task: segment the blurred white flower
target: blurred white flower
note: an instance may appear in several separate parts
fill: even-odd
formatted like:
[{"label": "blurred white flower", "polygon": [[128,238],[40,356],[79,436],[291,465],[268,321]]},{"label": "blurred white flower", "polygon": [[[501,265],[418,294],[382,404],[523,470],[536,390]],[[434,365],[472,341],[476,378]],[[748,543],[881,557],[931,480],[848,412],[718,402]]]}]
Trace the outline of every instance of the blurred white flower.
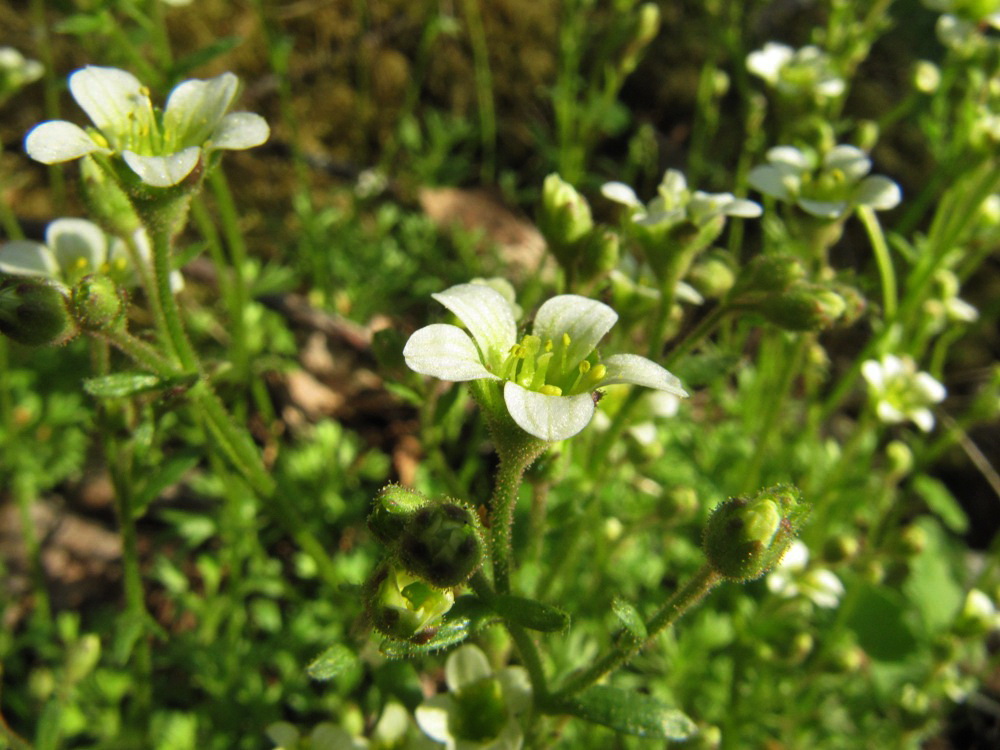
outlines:
[{"label": "blurred white flower", "polygon": [[766,155],[768,164],[754,167],[748,177],[749,183],[760,192],[786,202],[793,203],[811,215],[832,221],[841,217],[854,206],[865,205],[878,210],[888,210],[898,205],[901,199],[901,192],[897,184],[888,178],[880,175],[868,176],[871,166],[869,157],[858,148],[848,145],[838,145],[826,153],[818,165],[815,159],[792,146],[780,146],[770,149]]},{"label": "blurred white flower", "polygon": [[791,544],[778,565],[766,578],[767,588],[773,593],[788,598],[803,596],[807,598],[817,606],[824,608],[836,608],[844,592],[844,586],[838,577],[832,572],[824,568],[812,568],[808,567],[809,557],[809,550],[803,542],[796,540]]},{"label": "blurred white flower", "polygon": [[830,57],[816,46],[810,45],[797,50],[781,43],[769,42],[761,49],[749,54],[747,58],[747,69],[764,80],[781,94],[790,98],[801,97],[828,99],[839,96],[845,91],[845,82],[835,71]]},{"label": "blurred white flower", "polygon": [[944,400],[946,393],[946,388],[929,374],[918,370],[912,358],[890,355],[883,356],[880,360],[869,360],[863,363],[861,371],[868,384],[871,396],[876,400],[876,412],[881,421],[892,424],[911,420],[923,431],[928,432],[933,428],[935,420],[929,407]]},{"label": "blurred white flower", "polygon": [[21,52],[14,48],[3,45],[0,49],[0,103],[23,87],[41,78],[44,72],[43,64],[35,60],[25,58]]},{"label": "blurred white flower", "polygon": [[[46,229],[45,243],[26,240],[17,240],[0,244],[0,271],[13,275],[42,277],[50,279],[67,288],[71,287],[87,274],[99,273],[109,276],[124,287],[138,285],[140,276],[131,261],[127,244],[120,238],[108,238],[99,226],[85,219],[66,218],[53,220]],[[148,268],[151,264],[151,248],[145,231],[141,229],[134,233],[132,240],[136,255]],[[179,271],[173,271],[170,278],[171,288],[178,292],[183,286],[183,279]]]},{"label": "blurred white flower", "polygon": [[474,645],[463,645],[449,655],[445,667],[445,676],[449,692],[429,698],[415,710],[417,724],[431,738],[445,744],[447,750],[520,750],[523,744],[523,733],[519,720],[520,715],[527,711],[531,703],[531,687],[527,672],[521,667],[515,666],[493,671],[484,652]]}]

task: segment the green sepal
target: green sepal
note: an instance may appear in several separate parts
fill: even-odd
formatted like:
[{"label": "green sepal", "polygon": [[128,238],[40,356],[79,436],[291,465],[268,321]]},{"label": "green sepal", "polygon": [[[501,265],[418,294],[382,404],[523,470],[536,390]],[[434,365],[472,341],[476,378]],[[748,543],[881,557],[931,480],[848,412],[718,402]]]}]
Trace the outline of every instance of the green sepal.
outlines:
[{"label": "green sepal", "polygon": [[387,638],[382,640],[379,646],[380,653],[389,659],[401,659],[410,658],[445,649],[458,644],[465,640],[472,633],[471,622],[468,618],[457,618],[447,622],[436,628],[436,632],[424,642],[416,643]]},{"label": "green sepal", "polygon": [[324,681],[332,679],[356,667],[360,660],[353,650],[342,644],[336,644],[328,648],[313,660],[306,668],[307,673],[313,680]]},{"label": "green sepal", "polygon": [[685,740],[697,733],[698,729],[694,722],[680,710],[671,708],[649,695],[604,685],[597,685],[569,700],[562,708],[565,712],[591,722],[605,726],[622,733],[647,738],[673,740]]},{"label": "green sepal", "polygon": [[530,598],[507,594],[500,594],[490,600],[490,605],[497,614],[507,621],[535,631],[546,632],[554,632],[566,630],[570,623],[570,615],[561,609]]},{"label": "green sepal", "polygon": [[648,632],[644,621],[640,613],[633,605],[621,598],[616,596],[612,602],[612,609],[622,624],[629,635],[637,642],[644,642],[648,637]]},{"label": "green sepal", "polygon": [[83,388],[88,394],[100,398],[117,398],[130,396],[153,391],[171,388],[186,388],[193,384],[199,376],[195,375],[178,378],[164,379],[150,373],[134,372],[123,372],[95,378],[91,378],[83,380]]}]

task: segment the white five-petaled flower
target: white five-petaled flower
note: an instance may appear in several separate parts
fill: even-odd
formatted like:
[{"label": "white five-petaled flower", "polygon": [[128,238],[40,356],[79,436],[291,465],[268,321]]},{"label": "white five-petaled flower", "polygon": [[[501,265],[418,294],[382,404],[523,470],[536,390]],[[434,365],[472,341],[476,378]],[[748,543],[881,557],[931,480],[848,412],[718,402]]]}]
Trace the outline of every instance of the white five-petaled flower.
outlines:
[{"label": "white five-petaled flower", "polygon": [[747,69],[764,80],[780,93],[789,96],[812,95],[820,99],[827,99],[839,96],[845,91],[845,82],[834,70],[832,62],[826,54],[816,46],[810,45],[797,50],[781,43],[769,42],[761,49],[750,53],[747,58]]},{"label": "white five-petaled flower", "polygon": [[867,176],[871,168],[871,161],[863,151],[851,145],[838,145],[825,154],[820,165],[797,148],[790,146],[780,146],[770,149],[766,155],[768,164],[754,167],[748,177],[749,183],[760,192],[786,202],[793,203],[810,215],[829,220],[838,219],[855,205],[865,205],[877,210],[888,210],[898,205],[902,195],[897,184],[888,178],[880,175]]},{"label": "white five-petaled flower", "polygon": [[543,303],[535,316],[532,333],[517,340],[517,325],[511,303],[499,292],[483,284],[461,284],[432,296],[460,319],[470,333],[454,325],[434,324],[415,331],[402,351],[409,367],[419,373],[451,381],[492,380],[502,384],[504,401],[511,417],[525,432],[546,441],[562,440],[577,434],[589,423],[596,409],[592,393],[603,386],[621,383],[644,385],[683,397],[688,396],[675,376],[649,359],[633,354],[617,354],[601,360],[593,349],[617,321],[617,314],[608,305],[576,295],[559,295]]},{"label": "white five-petaled flower", "polygon": [[730,193],[715,194],[689,190],[685,176],[677,170],[668,169],[658,187],[658,195],[644,206],[632,188],[622,182],[609,182],[602,185],[601,192],[608,199],[627,206],[633,209],[632,219],[637,224],[648,227],[670,226],[686,220],[701,226],[718,216],[730,216],[752,218],[761,216],[761,207],[755,202],[736,198]]},{"label": "white five-petaled flower", "polygon": [[862,374],[869,384],[872,396],[877,400],[876,413],[883,422],[892,424],[910,420],[927,433],[933,428],[935,420],[929,407],[944,400],[946,393],[945,387],[928,373],[918,372],[915,362],[909,357],[899,357],[891,354],[883,356],[880,360],[867,360],[862,365]]},{"label": "white five-petaled flower", "polygon": [[219,150],[242,150],[265,143],[269,135],[268,124],[258,115],[246,112],[226,113],[238,93],[239,81],[233,73],[225,73],[212,79],[184,81],[172,90],[162,112],[154,109],[147,90],[135,76],[121,69],[89,66],[72,73],[68,85],[74,98],[96,127],[84,129],[70,122],[59,120],[40,123],[25,138],[25,148],[30,157],[45,164],[64,162],[92,154],[119,155],[144,184],[159,188],[175,186],[191,174],[204,154]]},{"label": "white five-petaled flower", "polygon": [[807,598],[819,607],[831,609],[837,606],[845,590],[841,581],[834,573],[824,568],[809,568],[809,548],[800,540],[795,540],[789,547],[779,564],[766,578],[767,586],[770,591],[783,597],[790,598],[801,595]]},{"label": "white five-petaled flower", "polygon": [[420,728],[433,739],[445,744],[448,750],[520,750],[523,744],[523,734],[518,717],[529,708],[531,701],[531,686],[526,670],[516,666],[493,671],[484,653],[476,646],[467,643],[450,654],[445,665],[445,679],[450,692],[432,697],[416,708],[415,717]]},{"label": "white five-petaled flower", "polygon": [[[99,226],[85,219],[65,218],[52,221],[46,229],[45,243],[26,240],[16,240],[0,244],[0,272],[16,275],[49,278],[64,287],[71,287],[87,274],[101,273],[126,286],[135,286],[139,279],[137,271],[131,263],[128,249],[124,241],[118,238],[108,238]],[[132,238],[134,249],[141,262],[150,265],[151,249],[145,230],[140,229],[135,232]],[[170,278],[171,287],[176,291],[183,287],[183,279],[179,272],[173,271]]]}]

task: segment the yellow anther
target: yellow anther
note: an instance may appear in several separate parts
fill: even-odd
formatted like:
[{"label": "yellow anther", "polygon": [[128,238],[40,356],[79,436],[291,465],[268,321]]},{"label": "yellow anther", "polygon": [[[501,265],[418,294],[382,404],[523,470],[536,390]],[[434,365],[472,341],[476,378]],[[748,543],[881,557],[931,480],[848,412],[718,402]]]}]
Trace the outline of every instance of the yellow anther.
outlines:
[{"label": "yellow anther", "polygon": [[571,339],[568,333],[563,333],[561,341],[564,348],[568,348],[571,343]]},{"label": "yellow anther", "polygon": [[123,257],[120,257],[114,260],[114,265],[117,270],[125,270],[128,265],[127,259]]},{"label": "yellow anther", "polygon": [[590,371],[590,380],[594,382],[598,382],[604,379],[607,374],[607,369],[605,365],[601,364],[596,364]]},{"label": "yellow anther", "polygon": [[551,352],[554,347],[554,343],[551,339],[547,339],[544,346],[544,352]]},{"label": "yellow anther", "polygon": [[77,269],[87,269],[89,264],[87,259],[83,257],[78,257],[74,264]]},{"label": "yellow anther", "polygon": [[581,374],[585,374],[591,369],[591,365],[588,360],[584,360],[580,362],[578,367]]},{"label": "yellow anther", "polygon": [[537,391],[545,395],[556,396],[562,396],[562,390],[557,386],[547,384],[541,386]]}]

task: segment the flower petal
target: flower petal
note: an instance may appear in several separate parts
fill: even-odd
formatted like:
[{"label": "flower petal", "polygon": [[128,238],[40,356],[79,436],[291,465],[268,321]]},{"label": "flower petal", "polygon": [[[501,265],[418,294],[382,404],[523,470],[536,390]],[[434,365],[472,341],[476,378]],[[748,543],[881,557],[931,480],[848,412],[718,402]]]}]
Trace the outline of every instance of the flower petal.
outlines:
[{"label": "flower petal", "polygon": [[638,207],[642,205],[633,189],[625,183],[615,181],[604,183],[601,188],[601,192],[604,197],[614,202],[633,207]]},{"label": "flower petal", "polygon": [[83,219],[67,218],[51,221],[46,230],[46,242],[62,270],[67,274],[74,270],[85,273],[98,271],[107,258],[107,240],[103,231],[96,224]]},{"label": "flower petal", "polygon": [[457,316],[468,329],[479,348],[485,364],[498,368],[508,351],[516,342],[516,324],[510,305],[498,291],[481,284],[459,284],[439,293],[432,294],[432,297]]},{"label": "flower petal", "polygon": [[802,151],[792,146],[777,146],[770,149],[766,152],[766,160],[772,164],[781,165],[793,168],[795,171],[800,172],[807,170],[811,167],[810,161]]},{"label": "flower petal", "polygon": [[53,164],[72,160],[93,152],[112,153],[109,149],[100,147],[81,127],[66,121],[56,120],[41,123],[28,132],[24,144],[25,151],[33,160],[46,164]]},{"label": "flower petal", "polygon": [[142,180],[145,184],[155,187],[170,187],[178,184],[190,174],[197,164],[201,154],[201,149],[196,146],[192,146],[176,153],[165,156],[144,156],[127,150],[122,152],[122,157],[128,165]]},{"label": "flower petal", "polygon": [[424,733],[438,742],[455,744],[449,726],[449,712],[456,710],[454,699],[448,695],[439,695],[430,697],[415,709],[414,714],[417,724]]},{"label": "flower petal", "polygon": [[684,390],[679,379],[664,368],[656,363],[642,356],[631,354],[616,354],[605,359],[601,362],[607,369],[607,375],[597,386],[625,383],[640,385],[667,392],[679,397],[688,397],[688,393]]},{"label": "flower petal", "polygon": [[504,388],[504,396],[506,405],[513,419],[525,432],[546,441],[556,441],[566,439],[578,433],[588,424],[594,413],[594,402],[590,392],[571,396],[552,396],[528,390],[512,382],[506,382]]},{"label": "flower petal", "polygon": [[207,147],[216,150],[241,150],[258,146],[266,142],[270,134],[269,126],[265,120],[259,115],[247,112],[239,112],[226,115],[211,134]]},{"label": "flower petal", "polygon": [[450,655],[446,661],[445,668],[446,682],[450,691],[458,692],[465,686],[491,676],[493,671],[487,658],[481,649],[471,644],[467,644],[460,647]]},{"label": "flower petal", "polygon": [[31,241],[18,240],[4,243],[0,246],[0,272],[22,276],[37,276],[49,278],[59,278],[59,267],[52,253],[44,244]]},{"label": "flower petal", "polygon": [[849,181],[855,181],[867,174],[871,168],[871,161],[864,152],[856,147],[849,145],[838,145],[825,154],[823,161],[824,170],[839,169],[846,175]]},{"label": "flower petal", "polygon": [[95,125],[119,148],[123,148],[128,144],[118,142],[118,135],[134,128],[141,130],[156,128],[152,105],[146,89],[136,77],[126,71],[108,67],[88,66],[73,73],[69,78],[69,87],[73,97]]},{"label": "flower petal", "polygon": [[946,387],[928,373],[924,372],[920,372],[915,375],[914,382],[917,389],[924,398],[931,403],[938,403],[944,400],[947,395]]},{"label": "flower petal", "polygon": [[767,42],[763,48],[747,55],[746,66],[748,71],[760,77],[769,83],[774,84],[777,80],[780,69],[793,57],[794,52],[792,48],[784,44],[773,42]]},{"label": "flower petal", "polygon": [[458,382],[484,378],[499,379],[485,368],[480,359],[480,355],[473,341],[466,332],[455,326],[444,324],[433,324],[420,329],[413,333],[404,347],[403,354],[408,366],[416,372],[445,380]]},{"label": "flower petal", "polygon": [[856,203],[870,206],[877,210],[889,210],[899,205],[902,197],[900,188],[894,181],[884,176],[876,175],[865,178],[858,187],[855,196]]},{"label": "flower petal", "polygon": [[536,314],[532,332],[544,341],[548,340],[559,341],[564,333],[569,335],[570,343],[566,356],[564,369],[568,371],[573,368],[593,351],[599,341],[613,326],[618,318],[617,313],[606,304],[577,295],[559,295],[544,302]]},{"label": "flower petal", "polygon": [[840,217],[848,207],[847,201],[820,201],[801,198],[796,202],[805,212],[817,217],[830,220],[836,219]]},{"label": "flower petal", "polygon": [[861,373],[864,378],[875,391],[880,391],[884,389],[885,385],[885,374],[881,363],[876,360],[866,360],[861,367]]},{"label": "flower petal", "polygon": [[775,166],[770,164],[755,166],[748,175],[748,183],[759,192],[786,201],[793,200],[787,185],[784,172]]},{"label": "flower petal", "polygon": [[531,706],[532,687],[528,673],[523,667],[512,666],[499,670],[495,675],[501,684],[505,702],[509,711],[517,715],[525,711]]},{"label": "flower petal", "polygon": [[173,142],[182,147],[200,146],[213,134],[235,97],[239,87],[239,78],[230,72],[207,80],[187,80],[175,87],[168,96],[163,116],[164,131],[174,138]]}]

